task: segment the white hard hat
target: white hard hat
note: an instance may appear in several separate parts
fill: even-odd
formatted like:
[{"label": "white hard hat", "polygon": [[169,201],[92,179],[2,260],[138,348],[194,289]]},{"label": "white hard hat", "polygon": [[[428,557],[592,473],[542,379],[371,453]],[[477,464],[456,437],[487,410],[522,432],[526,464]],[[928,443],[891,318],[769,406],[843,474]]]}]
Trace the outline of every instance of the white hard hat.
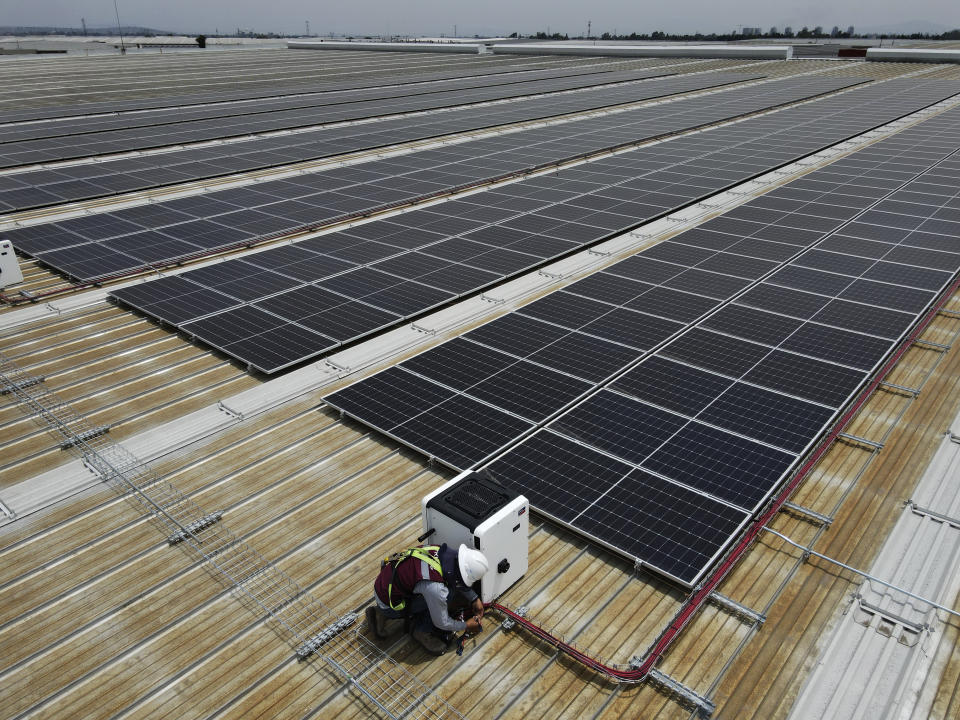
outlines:
[{"label": "white hard hat", "polygon": [[477,550],[472,549],[461,543],[458,553],[458,561],[461,578],[467,586],[471,586],[485,575],[489,568],[489,563],[485,556]]}]

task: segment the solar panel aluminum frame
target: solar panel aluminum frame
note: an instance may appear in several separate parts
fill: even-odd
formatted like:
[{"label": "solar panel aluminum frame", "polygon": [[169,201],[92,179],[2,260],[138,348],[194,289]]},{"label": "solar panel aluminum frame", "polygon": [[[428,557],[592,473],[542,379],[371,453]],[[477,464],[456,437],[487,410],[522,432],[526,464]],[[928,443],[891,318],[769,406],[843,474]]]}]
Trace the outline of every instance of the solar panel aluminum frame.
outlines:
[{"label": "solar panel aluminum frame", "polygon": [[[578,527],[551,514],[538,509],[531,505],[531,510],[540,516],[572,532],[593,542],[611,552],[632,562],[636,571],[646,569],[661,577],[665,577],[679,585],[688,589],[695,587],[699,583],[710,568],[714,566],[716,562],[728,552],[732,542],[728,541],[717,550],[699,573],[690,581],[685,580],[629,553],[623,549],[616,546]],[[735,538],[739,536],[754,519],[754,515],[745,512],[735,506],[719,501],[732,508],[743,512],[744,517],[741,523],[737,528]],[[604,454],[602,451],[574,440],[588,449]],[[698,490],[687,488],[699,494],[712,499],[717,499]],[[540,427],[526,437],[528,438],[545,428]],[[486,461],[477,465],[478,470],[490,462]],[[671,483],[676,482],[657,474],[657,475]],[[441,459],[430,458],[445,465]],[[620,458],[613,458],[621,462],[625,462]]]},{"label": "solar panel aluminum frame", "polygon": [[[946,289],[955,283],[958,272],[956,271],[945,279],[936,293],[932,294],[930,299],[923,309],[914,313],[914,322],[904,329],[896,339],[889,341],[889,350],[874,363],[867,371],[857,367],[857,371],[863,374],[862,380],[847,395],[845,400],[838,405],[836,409],[825,422],[818,433],[812,437],[801,451],[793,453],[796,457],[795,461],[782,472],[775,482],[771,484],[771,488],[763,499],[759,501],[754,509],[754,513],[766,503],[783,485],[785,478],[795,473],[797,469],[814,448],[821,442],[825,432],[836,424],[850,404],[851,400],[863,392],[865,388],[869,386],[877,372],[887,363],[889,359],[904,342],[914,331],[921,319],[925,317],[936,303],[940,302]],[[547,426],[555,418],[575,406],[583,402],[608,384],[613,377],[618,377],[639,366],[668,341],[664,341],[661,345],[645,353],[634,362],[623,368],[606,381],[597,385],[583,397],[567,406],[565,410],[559,411],[547,419],[537,424],[536,429],[523,436],[520,440],[513,443],[510,447],[514,448],[535,435],[541,429]],[[546,517],[593,539],[598,541],[603,545],[628,557],[629,555],[605,542],[601,541],[590,533],[578,528],[574,524],[563,521],[550,514],[537,510]],[[731,298],[706,315],[708,317],[721,308],[732,304],[740,296],[759,285],[763,278],[758,278]],[[841,226],[827,234],[815,245],[808,247],[800,253],[816,249],[821,242],[841,231],[847,223],[843,223]],[[619,461],[635,467],[640,467],[645,472],[651,473],[650,470],[611,455]],[[787,260],[778,265],[771,273],[787,265]],[[723,547],[728,547],[737,536],[732,536]],[[771,392],[790,396],[790,394],[776,391],[771,388],[766,388]],[[578,443],[604,454],[603,451],[583,443]],[[779,343],[775,346],[766,345],[772,351],[783,343]],[[694,491],[710,497],[716,497],[701,491]],[[575,442],[580,442],[568,435],[563,436]],[[497,455],[504,455],[508,450],[501,450]],[[846,222],[853,222],[858,215]],[[738,376],[744,378],[747,371]],[[723,432],[732,432],[722,428]],[[802,356],[802,353],[791,353]],[[703,322],[703,317],[697,323]],[[697,327],[692,324],[688,327]],[[761,441],[760,444],[768,444]],[[840,363],[833,363],[842,366]],[[662,574],[661,570],[656,570]],[[771,355],[768,351],[767,356]]]},{"label": "solar panel aluminum frame", "polygon": [[[389,431],[376,428],[377,432],[405,447],[412,449],[427,458],[430,464],[439,464],[449,468],[459,474],[469,469],[459,467],[439,457],[417,445],[401,438]],[[368,424],[364,420],[343,409],[334,403],[325,401],[326,404],[334,409],[343,417],[349,418],[363,425]],[[533,424],[521,417],[479,399],[469,396],[470,399],[499,411],[505,412],[529,424]],[[470,467],[480,467],[489,462],[493,457],[503,451],[498,448]],[[423,412],[434,409],[435,405]]]},{"label": "solar panel aluminum frame", "polygon": [[[323,351],[317,353],[306,356],[300,358],[297,362],[304,362],[322,353]],[[697,199],[691,199],[688,204],[697,202]],[[409,315],[408,317],[416,317],[416,315]],[[710,194],[713,190],[707,193],[705,194]],[[289,367],[290,365],[287,365],[283,367]],[[602,241],[602,239],[597,241],[598,242]],[[354,341],[351,338],[350,342]],[[462,294],[459,296],[461,297],[464,295]],[[291,365],[294,364],[296,363],[291,363]],[[576,252],[575,251],[570,252]]]},{"label": "solar panel aluminum frame", "polygon": [[[795,474],[849,407],[852,400],[862,393],[870,384],[876,374],[903,343],[914,331],[921,320],[936,305],[941,302],[944,295],[960,276],[959,271],[934,297],[923,311],[917,315],[917,320],[892,343],[889,351],[864,375],[864,379],[848,396],[844,403],[834,412],[815,437],[797,454],[794,462],[784,470],[764,496],[749,512],[745,511],[745,519],[734,535],[718,550],[693,581],[687,582],[646,562],[578,527],[574,524],[560,519],[535,507],[530,506],[536,513],[590,540],[623,557],[633,560],[637,566],[646,567],[661,576],[667,577],[687,588],[695,587],[715,562],[729,550],[749,522],[753,521],[774,496],[784,487],[786,481]],[[507,448],[502,448],[470,469],[481,469],[548,427],[554,419],[584,402],[611,382],[612,378],[592,389],[588,395],[579,399],[540,424]],[[740,510],[737,506],[695,488],[691,488],[665,476],[589,445],[564,434],[564,438],[648,473],[654,474],[671,482]],[[652,349],[632,364],[615,374],[617,378],[637,367],[654,355],[657,349]],[[430,459],[447,465],[442,459],[433,457]],[[353,418],[365,424],[361,418]]]}]

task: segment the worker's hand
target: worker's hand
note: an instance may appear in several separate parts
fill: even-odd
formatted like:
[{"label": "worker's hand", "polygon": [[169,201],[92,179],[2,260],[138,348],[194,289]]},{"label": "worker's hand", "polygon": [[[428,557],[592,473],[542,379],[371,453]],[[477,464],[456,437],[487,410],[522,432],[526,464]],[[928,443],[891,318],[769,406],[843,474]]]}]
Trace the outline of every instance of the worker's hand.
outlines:
[{"label": "worker's hand", "polygon": [[477,634],[481,632],[482,628],[478,618],[476,617],[470,617],[466,622],[466,632],[471,635]]},{"label": "worker's hand", "polygon": [[472,603],[471,607],[473,616],[479,619],[483,618],[484,608],[483,603],[479,597]]}]

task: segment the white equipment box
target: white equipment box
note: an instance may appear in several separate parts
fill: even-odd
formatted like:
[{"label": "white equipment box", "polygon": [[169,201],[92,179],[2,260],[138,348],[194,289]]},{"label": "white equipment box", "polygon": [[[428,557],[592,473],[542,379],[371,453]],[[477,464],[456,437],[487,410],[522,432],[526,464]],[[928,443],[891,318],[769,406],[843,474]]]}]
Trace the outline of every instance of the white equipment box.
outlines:
[{"label": "white equipment box", "polygon": [[15,252],[11,242],[8,240],[0,239],[0,288],[22,282],[23,278]]},{"label": "white equipment box", "polygon": [[529,503],[525,497],[509,490],[492,478],[486,470],[463,473],[424,498],[422,502],[422,517],[425,536],[423,540],[431,545],[445,544],[456,549],[461,544],[480,550],[486,557],[491,567],[480,583],[479,593],[483,602],[488,603],[497,598],[525,574],[528,566]]}]

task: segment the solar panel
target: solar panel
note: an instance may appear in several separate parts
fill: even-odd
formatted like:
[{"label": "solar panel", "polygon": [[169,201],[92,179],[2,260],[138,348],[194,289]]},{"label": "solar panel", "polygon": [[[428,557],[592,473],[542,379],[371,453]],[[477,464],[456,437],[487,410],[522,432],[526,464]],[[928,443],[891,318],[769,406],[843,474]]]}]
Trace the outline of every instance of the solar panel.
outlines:
[{"label": "solar panel", "polygon": [[[862,223],[857,232],[870,242],[889,244],[889,251],[854,264],[838,245],[827,253],[814,245],[832,234],[827,230],[786,262],[729,300],[720,299],[652,354],[639,351],[603,380],[548,421],[513,437],[512,447],[489,464],[499,479],[524,492],[539,511],[685,584],[693,585],[816,442],[953,276],[943,271],[939,286],[925,290],[909,286],[915,276],[905,271],[902,285],[860,279],[897,248],[909,248],[904,234],[894,242],[882,231],[872,238]],[[589,346],[593,337],[585,332],[623,297],[640,310],[650,291],[635,295],[601,279],[556,292],[466,335],[519,358],[536,352],[549,367],[545,349],[573,335]],[[960,146],[959,111],[951,111],[873,146],[871,153],[890,145],[889,163],[916,158],[923,168],[959,165],[948,155]],[[643,253],[599,272],[619,278],[669,264]],[[844,176],[848,183],[884,182],[885,161]],[[339,392],[326,400],[365,420]],[[869,287],[870,301],[843,299],[854,287]],[[646,282],[670,283],[677,275],[665,271],[646,275]],[[925,152],[931,137],[945,142],[940,159]],[[924,172],[896,186],[907,192],[927,178]],[[417,357],[428,378],[430,358],[442,345]],[[829,168],[795,182],[810,188]],[[458,469],[465,458],[433,454]],[[606,302],[571,293],[577,289],[607,298]],[[699,253],[683,256],[688,263],[703,262]],[[956,186],[950,198],[960,199]]]},{"label": "solar panel", "polygon": [[[181,223],[150,225],[173,237],[210,249],[241,245],[252,236],[284,231],[306,224],[327,222],[344,214],[369,212],[392,200],[384,196],[381,181],[385,179],[393,190],[403,190],[408,198],[419,194],[407,192],[414,178],[421,173],[387,160],[368,163],[363,168],[342,168],[313,175],[259,183],[255,188],[245,187],[163,203],[162,207],[213,219],[213,223],[202,228]],[[643,108],[608,117],[588,118],[559,127],[565,142],[550,144],[547,139],[558,132],[557,128],[538,128],[508,136],[496,144],[481,140],[458,146],[444,166],[454,168],[482,162],[489,169],[473,178],[438,172],[443,180],[421,191],[427,193],[451,188],[473,179],[531,168],[531,163],[522,157],[521,150],[538,141],[546,151],[536,164],[549,163],[569,157],[571,147],[587,153],[611,146],[613,130],[620,128],[631,141],[700,124],[705,116],[719,120],[770,105],[772,96],[795,99],[854,82],[805,79],[784,81],[732,91],[732,95],[684,99],[671,109]],[[555,240],[583,243],[603,238],[612,230],[629,226],[633,218],[590,213],[588,224],[568,223],[543,229]],[[694,89],[724,80],[715,74],[664,80],[653,93]],[[470,217],[489,223],[514,217],[519,210],[462,202]],[[356,147],[339,147],[342,152],[376,143],[376,132],[366,125],[364,130],[344,129]],[[316,208],[313,212],[287,210],[290,201],[297,198]],[[422,119],[410,122],[410,131],[422,135],[428,127]],[[489,109],[468,111],[486,123],[492,121]],[[74,268],[67,264],[55,268],[86,281],[96,278],[79,276]],[[237,213],[238,206],[258,209],[257,214]],[[554,101],[548,105],[552,113],[566,111]],[[393,132],[390,144],[406,139]],[[440,122],[450,125],[453,121],[445,114]],[[303,159],[316,156],[316,149],[311,149]],[[470,128],[465,127],[449,127],[449,132]],[[384,172],[371,172],[385,163]],[[634,89],[632,99],[643,99]],[[659,124],[651,124],[652,118],[660,116]],[[584,191],[599,189],[591,183]],[[300,142],[307,142],[304,135],[296,135]],[[356,194],[344,196],[340,188]],[[594,104],[602,97],[590,95]],[[226,151],[235,154],[238,148],[232,147]],[[171,182],[190,178],[176,177]],[[503,158],[491,163],[492,157]]]},{"label": "solar panel", "polygon": [[[679,76],[647,86],[602,85],[668,76],[669,70],[611,72],[478,88],[423,88],[426,92],[389,97],[398,90],[378,91],[385,99],[364,100],[351,93],[347,98],[287,99],[283,103],[307,106],[295,111],[243,104],[234,109],[216,103],[201,111],[133,114],[118,118],[88,118],[34,126],[17,126],[0,133],[0,141],[5,151],[0,168],[36,162],[35,149],[50,146],[51,140],[30,138],[32,134],[59,133],[69,141],[55,141],[45,160],[83,158],[126,150],[144,149],[302,127],[453,107],[442,115],[387,120],[361,130],[354,128],[325,128],[289,136],[258,138],[203,149],[207,162],[198,162],[196,148],[134,159],[119,159],[93,166],[69,167],[58,173],[43,171],[21,173],[19,186],[0,192],[0,208],[16,210],[69,200],[78,200],[263,168],[459,131],[475,130],[499,124],[534,119],[755,79],[762,76],[720,74]],[[522,99],[524,95],[557,92],[595,87],[592,93]],[[496,107],[470,108],[469,104],[520,97],[517,102]],[[387,203],[409,195],[396,189],[383,189],[378,199]],[[358,172],[353,175],[355,183],[371,179]],[[19,191],[30,185],[38,191],[34,196]],[[72,179],[78,174],[91,177],[91,181]]]},{"label": "solar panel", "polygon": [[[535,266],[548,259],[456,235],[418,247],[416,253],[451,264],[441,271],[446,275],[405,277],[396,266],[392,274],[373,269],[402,258],[402,252],[388,249],[399,223],[392,219],[382,233],[375,230],[379,223],[318,237],[296,246],[347,261],[365,262],[367,266],[318,277],[297,276],[299,282],[310,282],[363,303],[356,307],[363,321],[354,323],[343,308],[316,314],[304,322],[307,328],[345,343],[405,317],[412,317],[458,295]],[[776,266],[770,261],[717,253],[682,242],[682,237],[668,245],[675,261],[686,257],[695,267],[642,255],[618,264],[609,274],[659,286],[647,313],[642,294],[619,309],[568,293],[552,296],[524,312],[573,329],[593,323],[584,333],[643,351],[654,347],[717,302],[730,298],[750,284],[753,277]],[[674,152],[668,142],[535,179],[431,208],[436,215],[497,211],[495,220],[481,232],[469,232],[468,236],[496,242],[498,238],[517,239],[522,231],[502,227],[501,204],[513,197],[522,197],[528,187],[541,188],[558,185],[590,191],[591,196],[610,187],[566,178],[588,166],[597,176],[607,174],[623,184],[635,182],[632,159],[654,159]],[[834,295],[854,282],[852,277],[793,265],[778,272],[770,282]],[[709,140],[717,132],[717,152],[724,152],[726,141],[741,149],[772,143],[769,118],[741,122],[730,140],[730,128],[721,128],[701,136]],[[778,114],[779,134],[797,141],[825,112],[814,112],[807,105]],[[766,230],[771,236],[781,226],[741,221],[739,227],[756,234]],[[824,144],[823,131],[810,132],[814,148]],[[648,180],[678,174],[656,170],[647,173]],[[590,240],[607,235],[605,230],[583,227],[590,231]],[[138,308],[120,289],[111,295]],[[738,168],[745,153],[726,163],[728,168]],[[253,365],[271,373],[283,368],[274,364],[268,368]],[[285,288],[265,288],[261,298]],[[252,289],[241,300],[257,302]],[[258,255],[270,260],[272,250],[251,257],[254,264]],[[321,352],[303,354],[300,362]],[[506,211],[513,218],[523,214],[519,211]],[[260,272],[251,267],[248,271],[254,278]],[[650,254],[661,254],[665,251],[655,247]],[[728,272],[701,269],[704,265]],[[471,286],[458,273],[476,282]],[[821,239],[823,232],[806,236]],[[355,325],[356,336],[346,334]],[[546,232],[560,236],[555,227]],[[753,174],[754,167],[739,172]],[[893,113],[902,110],[894,103]],[[696,159],[704,152],[698,147]]]}]

